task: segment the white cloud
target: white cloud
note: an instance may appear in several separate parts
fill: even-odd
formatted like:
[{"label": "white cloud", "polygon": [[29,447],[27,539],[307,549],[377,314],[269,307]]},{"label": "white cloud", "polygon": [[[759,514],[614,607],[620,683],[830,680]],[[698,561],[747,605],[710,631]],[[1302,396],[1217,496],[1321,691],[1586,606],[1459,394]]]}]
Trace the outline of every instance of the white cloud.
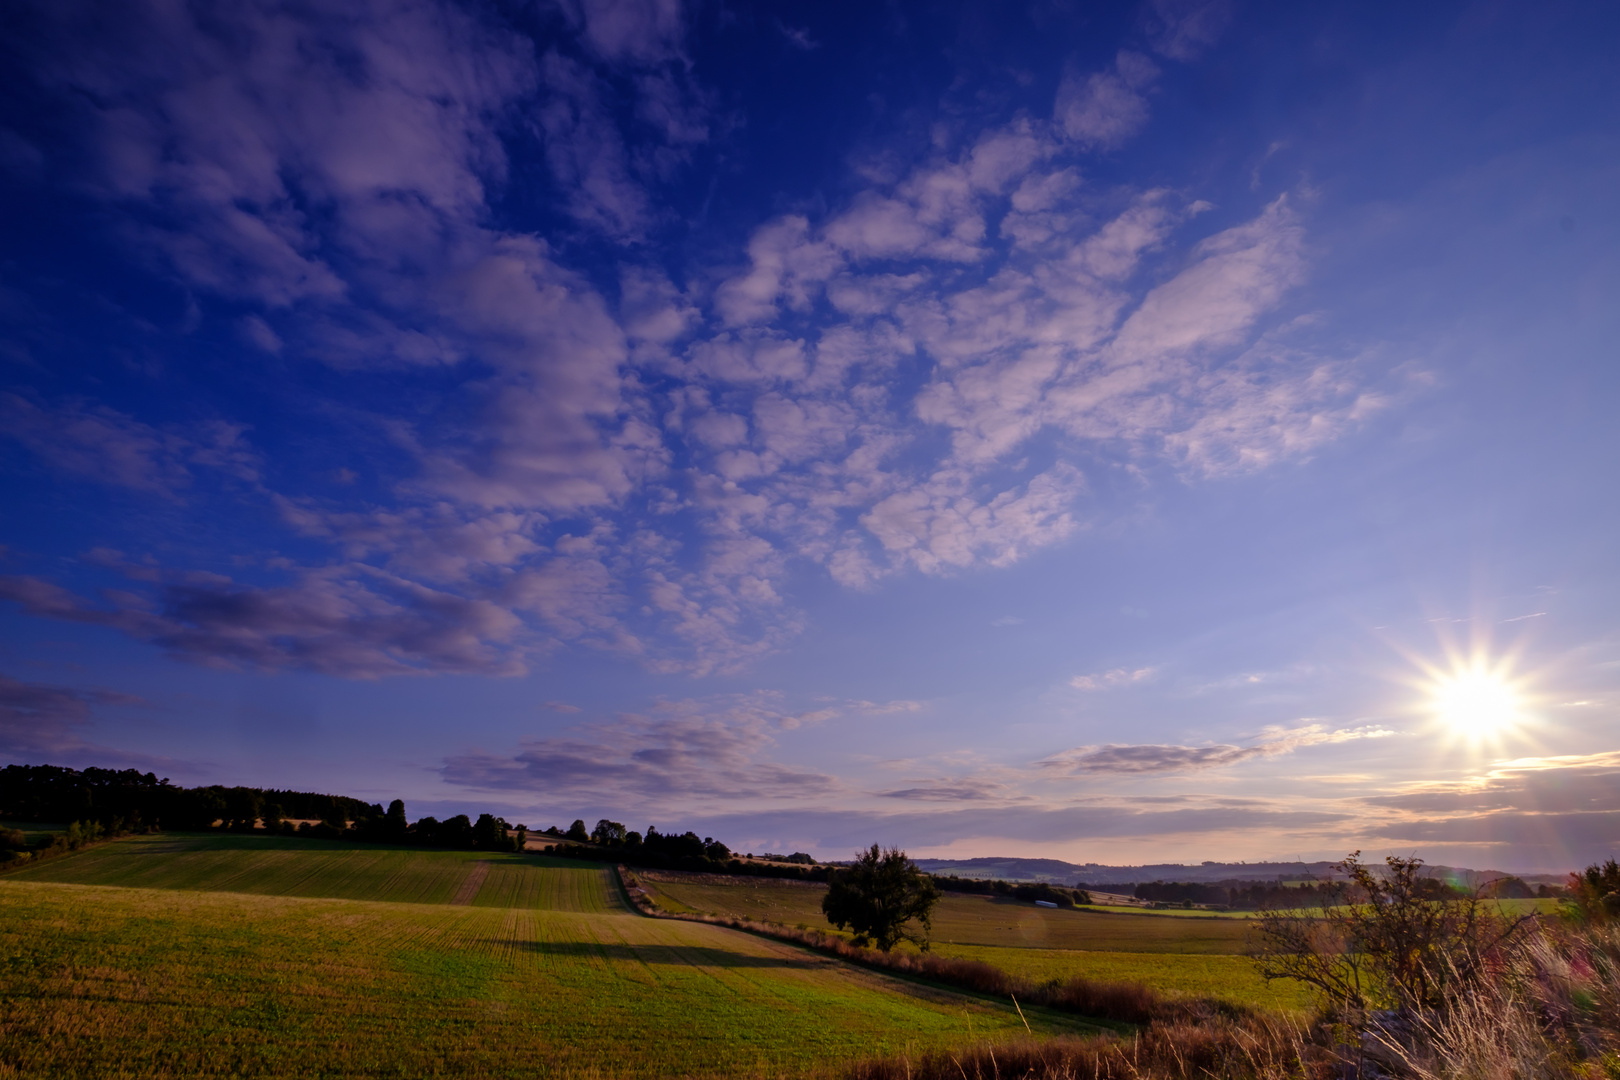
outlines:
[{"label": "white cloud", "polygon": [[916,701],[904,699],[899,699],[886,702],[852,701],[846,704],[848,708],[869,715],[887,715],[901,713],[911,713],[919,711],[923,708],[923,703]]},{"label": "white cloud", "polygon": [[689,332],[701,317],[697,307],[659,271],[643,267],[626,267],[621,276],[620,321],[628,338],[644,349],[644,359],[658,359],[664,356],[662,348]]},{"label": "white cloud", "polygon": [[[514,671],[561,640],[621,651],[664,671],[728,672],[784,646],[805,620],[786,588],[796,562],[858,589],[905,570],[936,574],[1007,565],[1072,535],[1096,510],[1077,508],[1092,452],[1169,463],[1190,479],[1268,465],[1339,437],[1380,405],[1352,363],[1309,347],[1306,322],[1267,325],[1306,272],[1304,225],[1285,199],[1190,248],[1176,236],[1208,206],[1162,190],[1097,189],[1082,177],[1077,151],[1116,146],[1146,121],[1154,64],[1126,51],[1105,72],[1065,80],[1054,126],[1026,119],[945,134],[910,169],[897,167],[822,212],[800,208],[758,224],[736,257],[673,270],[640,244],[657,223],[658,186],[710,132],[710,105],[685,62],[685,11],[672,0],[594,0],[565,6],[569,27],[541,52],[497,18],[423,0],[380,0],[365,18],[256,7],[210,22],[183,8],[120,8],[101,36],[39,59],[44,80],[94,112],[91,189],[145,223],[137,235],[189,288],[256,305],[236,325],[264,353],[433,382],[432,410],[343,414],[384,443],[392,472],[368,467],[366,493],[267,496],[293,530],[330,544],[343,558],[271,583],[199,582],[165,570],[110,606],[23,589],[29,610],[114,626],[187,655],[369,675],[432,670]],[[7,431],[61,469],[172,497],[204,466],[260,483],[243,428],[218,423],[185,435],[89,404],[50,407],[7,397]],[[573,231],[555,242],[501,228],[496,197],[507,179],[506,139],[525,130],[539,137]],[[624,253],[596,279],[563,264],[578,239]],[[1179,7],[1178,41],[1200,40],[1209,18]]]},{"label": "white cloud", "polygon": [[283,341],[263,319],[255,315],[244,317],[242,324],[243,333],[252,343],[271,355],[279,355],[283,347]]},{"label": "white cloud", "polygon": [[1139,683],[1151,678],[1155,673],[1153,667],[1134,669],[1116,668],[1104,672],[1073,677],[1068,684],[1074,688],[1085,691],[1092,691]]},{"label": "white cloud", "polygon": [[25,446],[57,470],[89,480],[174,499],[194,481],[192,466],[206,466],[251,483],[258,479],[259,458],[244,439],[245,427],[218,421],[194,424],[190,435],[154,427],[118,411],[81,402],[43,405],[14,394],[0,394],[0,430]]},{"label": "white cloud", "polygon": [[803,378],[808,367],[803,340],[756,332],[746,332],[738,335],[722,334],[710,340],[695,344],[689,352],[694,372],[720,383],[765,384],[793,381]]},{"label": "white cloud", "polygon": [[1171,59],[1188,60],[1195,58],[1216,41],[1227,26],[1232,14],[1230,0],[1150,0],[1147,12],[1147,29],[1155,51]]},{"label": "white cloud", "polygon": [[1287,289],[1298,284],[1304,275],[1303,230],[1284,198],[1278,198],[1255,220],[1222,232],[1200,243],[1193,251],[1195,262],[1175,277],[1152,290],[1118,332],[1113,351],[1122,359],[1133,360],[1177,350],[1230,344],[1251,327],[1260,314],[1274,306]]},{"label": "white cloud", "polygon": [[241,585],[217,575],[164,575],[154,604],[130,593],[110,592],[113,608],[96,607],[47,583],[27,578],[0,578],[0,597],[17,602],[29,614],[114,628],[154,644],[174,656],[213,666],[304,669],[353,678],[440,672],[519,674],[525,667],[509,647],[523,634],[521,622],[509,611],[486,600],[470,599],[361,566],[306,571],[289,585],[267,588]]},{"label": "white cloud", "polygon": [[965,568],[981,561],[993,566],[1011,565],[1032,550],[1066,538],[1077,526],[1069,508],[1084,482],[1079,473],[1068,466],[1057,466],[1022,485],[983,501],[973,495],[957,475],[939,474],[926,483],[885,498],[860,520],[891,555],[929,574]]},{"label": "white cloud", "polygon": [[536,115],[545,136],[547,159],[556,180],[568,193],[570,211],[582,222],[618,239],[638,239],[649,226],[653,212],[645,189],[631,174],[630,164],[622,136],[602,99],[595,75],[584,66],[554,52],[544,57],[539,71],[550,95]]},{"label": "white cloud", "polygon": [[627,61],[646,64],[680,58],[685,24],[680,0],[563,0],[563,9],[575,23],[583,28],[584,38],[599,55],[610,61]]},{"label": "white cloud", "polygon": [[1073,72],[1066,75],[1060,86],[1054,108],[1054,123],[1065,136],[1086,148],[1103,150],[1116,149],[1147,123],[1149,111],[1145,95],[1158,77],[1158,68],[1145,57],[1131,51],[1120,51],[1112,70],[1081,76]]},{"label": "white cloud", "polygon": [[262,8],[243,8],[224,22],[200,19],[189,9],[131,5],[114,14],[99,37],[66,36],[80,47],[38,59],[44,78],[96,101],[93,146],[99,181],[113,199],[148,199],[165,207],[176,228],[145,227],[143,235],[195,285],[276,306],[308,297],[341,298],[349,289],[325,255],[307,205],[335,218],[339,248],[368,257],[419,252],[447,223],[470,224],[483,207],[487,180],[502,176],[506,160],[491,119],[503,105],[533,86],[533,67],[513,43],[465,12],[422,4],[382,3],[363,22]]},{"label": "white cloud", "polygon": [[808,220],[801,215],[790,215],[759,228],[750,240],[747,251],[751,267],[746,272],[723,282],[717,291],[715,301],[717,310],[728,325],[738,326],[764,322],[774,317],[782,303],[795,310],[806,310],[814,292],[839,268],[841,260],[831,245],[811,238]]}]

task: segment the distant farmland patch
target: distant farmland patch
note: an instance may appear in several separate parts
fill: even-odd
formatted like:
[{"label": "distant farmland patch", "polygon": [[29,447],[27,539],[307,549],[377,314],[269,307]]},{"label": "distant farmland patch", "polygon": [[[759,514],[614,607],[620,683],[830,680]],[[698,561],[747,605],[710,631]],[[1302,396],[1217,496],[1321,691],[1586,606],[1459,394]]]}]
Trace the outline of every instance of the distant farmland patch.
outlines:
[{"label": "distant farmland patch", "polygon": [[[1082,910],[1057,910],[1007,898],[946,893],[934,913],[932,939],[939,943],[1109,951],[1208,954],[1242,954],[1248,929],[1245,919],[1187,919],[1138,913],[1110,913]],[[827,926],[819,905],[827,887],[819,884],[700,875],[641,872],[659,894],[693,910],[822,927]]]},{"label": "distant farmland patch", "polygon": [[[1142,982],[1166,993],[1214,997],[1267,1008],[1304,1009],[1310,997],[1293,984],[1264,984],[1246,956],[1248,920],[1176,917],[1172,915],[1048,909],[1006,898],[947,893],[934,913],[932,947],[943,955],[982,960],[1009,972],[1040,981],[1080,976],[1101,980]],[[818,884],[702,875],[640,872],[639,878],[654,890],[655,900],[672,911],[696,911],[828,929],[819,904],[826,887]]]}]

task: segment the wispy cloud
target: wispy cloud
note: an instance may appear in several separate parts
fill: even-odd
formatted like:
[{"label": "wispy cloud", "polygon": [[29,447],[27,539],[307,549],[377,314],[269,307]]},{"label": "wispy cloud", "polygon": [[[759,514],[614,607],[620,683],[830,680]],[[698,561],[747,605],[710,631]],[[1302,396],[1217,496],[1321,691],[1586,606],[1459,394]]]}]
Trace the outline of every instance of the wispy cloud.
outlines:
[{"label": "wispy cloud", "polygon": [[1367,796],[1368,804],[1415,812],[1471,815],[1505,811],[1520,811],[1537,813],[1620,812],[1620,750],[1589,754],[1516,759],[1498,762],[1482,774],[1458,780],[1421,783],[1392,794]]},{"label": "wispy cloud", "polygon": [[1185,61],[1195,58],[1217,41],[1231,19],[1232,7],[1230,0],[1150,0],[1145,11],[1148,35],[1155,51],[1169,58]]},{"label": "wispy cloud", "polygon": [[583,38],[598,55],[609,61],[654,64],[681,58],[686,29],[681,0],[564,0],[561,6],[573,22],[583,30]]},{"label": "wispy cloud", "polygon": [[336,570],[306,572],[292,584],[273,588],[246,587],[213,574],[160,575],[155,600],[116,590],[109,593],[110,606],[98,606],[46,582],[26,577],[0,578],[0,598],[17,602],[27,614],[114,628],[154,644],[176,657],[213,665],[305,669],[357,678],[444,671],[508,674],[522,670],[521,661],[505,648],[521,633],[521,623],[509,611],[487,601],[466,599],[364,568],[351,576]]},{"label": "wispy cloud", "polygon": [[50,407],[10,393],[0,395],[0,430],[27,447],[53,468],[74,476],[173,499],[193,482],[193,466],[213,467],[249,483],[258,480],[258,455],[246,444],[243,427],[217,421],[200,426],[188,435],[158,428],[107,407],[74,401]]},{"label": "wispy cloud", "polygon": [[1152,678],[1155,673],[1155,668],[1147,667],[1135,669],[1116,668],[1096,674],[1076,676],[1068,682],[1071,687],[1085,691],[1092,691],[1129,685],[1142,682]]},{"label": "wispy cloud", "polygon": [[1418,784],[1390,794],[1365,796],[1358,801],[1373,811],[1383,811],[1378,834],[1396,842],[1423,846],[1450,845],[1491,856],[1499,852],[1513,852],[1521,860],[1535,858],[1540,865],[1572,867],[1595,858],[1613,857],[1616,829],[1620,827],[1620,751],[1500,761],[1483,774],[1458,780]]},{"label": "wispy cloud", "polygon": [[475,789],[530,792],[558,798],[599,798],[605,789],[622,805],[670,807],[670,799],[722,802],[742,800],[792,800],[833,793],[841,784],[830,775],[774,761],[767,755],[775,741],[772,730],[796,726],[794,720],[757,696],[728,700],[667,702],[651,715],[626,715],[609,722],[581,726],[568,735],[531,739],[510,755],[469,754],[446,759],[440,773],[448,783]]},{"label": "wispy cloud", "polygon": [[1117,57],[1113,69],[1084,76],[1071,72],[1061,83],[1054,109],[1054,121],[1065,136],[1088,148],[1104,150],[1117,148],[1147,123],[1149,112],[1146,95],[1159,75],[1157,67],[1143,55],[1123,50]]},{"label": "wispy cloud", "polygon": [[1310,746],[1390,736],[1391,730],[1375,727],[1329,730],[1321,725],[1306,725],[1292,729],[1270,729],[1260,741],[1246,745],[1220,744],[1201,746],[1150,744],[1132,745],[1116,744],[1082,747],[1055,754],[1036,763],[1036,768],[1057,775],[1075,775],[1093,773],[1124,774],[1148,774],[1195,771],[1227,767],[1256,759],[1280,756]]},{"label": "wispy cloud", "polygon": [[137,696],[103,689],[83,690],[24,681],[0,674],[0,757],[15,762],[46,763],[91,763],[104,766],[163,768],[179,763],[98,744],[85,737],[93,725],[96,709],[111,707],[146,707],[150,704]]},{"label": "wispy cloud", "polygon": [[946,780],[931,785],[910,787],[878,792],[880,798],[924,802],[949,803],[961,802],[1007,801],[1009,793],[1003,785],[991,781],[967,779],[955,781]]}]

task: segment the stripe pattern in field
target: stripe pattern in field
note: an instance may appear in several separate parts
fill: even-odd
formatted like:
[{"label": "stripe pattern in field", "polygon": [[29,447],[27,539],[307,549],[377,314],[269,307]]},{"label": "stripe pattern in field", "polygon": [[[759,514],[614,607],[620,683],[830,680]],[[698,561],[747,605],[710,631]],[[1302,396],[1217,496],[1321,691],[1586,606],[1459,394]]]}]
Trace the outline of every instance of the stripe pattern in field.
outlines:
[{"label": "stripe pattern in field", "polygon": [[467,905],[472,903],[479,893],[489,873],[491,863],[486,859],[480,859],[471,863],[450,902],[457,905]]},{"label": "stripe pattern in field", "polygon": [[303,839],[211,834],[166,834],[131,838],[16,872],[12,877],[30,881],[412,903],[537,908],[562,911],[599,912],[625,909],[602,866],[516,854],[366,846]]}]

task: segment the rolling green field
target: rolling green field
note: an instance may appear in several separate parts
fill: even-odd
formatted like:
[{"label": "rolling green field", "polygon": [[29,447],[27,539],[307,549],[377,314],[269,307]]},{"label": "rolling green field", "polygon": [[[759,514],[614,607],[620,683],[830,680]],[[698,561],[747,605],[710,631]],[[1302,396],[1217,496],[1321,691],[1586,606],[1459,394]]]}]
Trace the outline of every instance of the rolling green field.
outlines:
[{"label": "rolling green field", "polygon": [[[934,912],[932,938],[936,943],[1069,950],[1193,954],[1238,954],[1243,952],[1249,928],[1244,920],[1187,919],[1138,913],[1123,914],[1043,908],[1008,898],[946,893]],[[660,895],[676,902],[669,907],[774,920],[791,925],[827,926],[820,905],[826,887],[815,883],[675,874],[644,875]]]},{"label": "rolling green field", "polygon": [[[645,918],[627,908],[608,869],[533,856],[363,848],[312,841],[207,835],[142,837],[105,845],[0,877],[0,1076],[736,1076],[811,1072],[874,1054],[948,1047],[1024,1034],[1011,1004],[944,990],[841,963],[792,946],[709,925]],[[1036,1033],[1097,1030],[1061,1014],[1025,1009]]]},{"label": "rolling green field", "polygon": [[[1142,982],[1165,992],[1214,997],[1267,1008],[1306,1009],[1311,996],[1296,983],[1265,983],[1245,954],[1250,926],[1242,919],[1191,919],[1169,915],[1050,909],[1011,899],[946,893],[933,917],[932,946],[939,954],[987,961],[1010,972],[1042,980],[1080,975],[1101,980]],[[662,905],[674,911],[700,911],[827,928],[819,906],[826,887],[812,883],[665,873],[640,875]]]},{"label": "rolling green field", "polygon": [[[546,907],[561,910],[593,910],[582,896],[552,897],[547,890],[578,888],[579,874],[535,874],[535,857],[516,854],[375,847],[305,839],[221,834],[163,834],[137,837],[90,848],[69,859],[59,859],[13,873],[16,880],[197,891],[221,891],[283,896],[355,899],[424,904],[470,903],[476,906]],[[598,864],[574,864],[548,859],[541,862],[596,872]]]},{"label": "rolling green field", "polygon": [[1171,996],[1212,997],[1262,1008],[1298,1012],[1309,1011],[1315,998],[1303,984],[1281,981],[1266,983],[1248,957],[1240,955],[1074,950],[987,946],[935,943],[932,948],[941,955],[983,961],[1014,974],[1039,981],[1062,980],[1077,976],[1108,982],[1139,982]]}]

